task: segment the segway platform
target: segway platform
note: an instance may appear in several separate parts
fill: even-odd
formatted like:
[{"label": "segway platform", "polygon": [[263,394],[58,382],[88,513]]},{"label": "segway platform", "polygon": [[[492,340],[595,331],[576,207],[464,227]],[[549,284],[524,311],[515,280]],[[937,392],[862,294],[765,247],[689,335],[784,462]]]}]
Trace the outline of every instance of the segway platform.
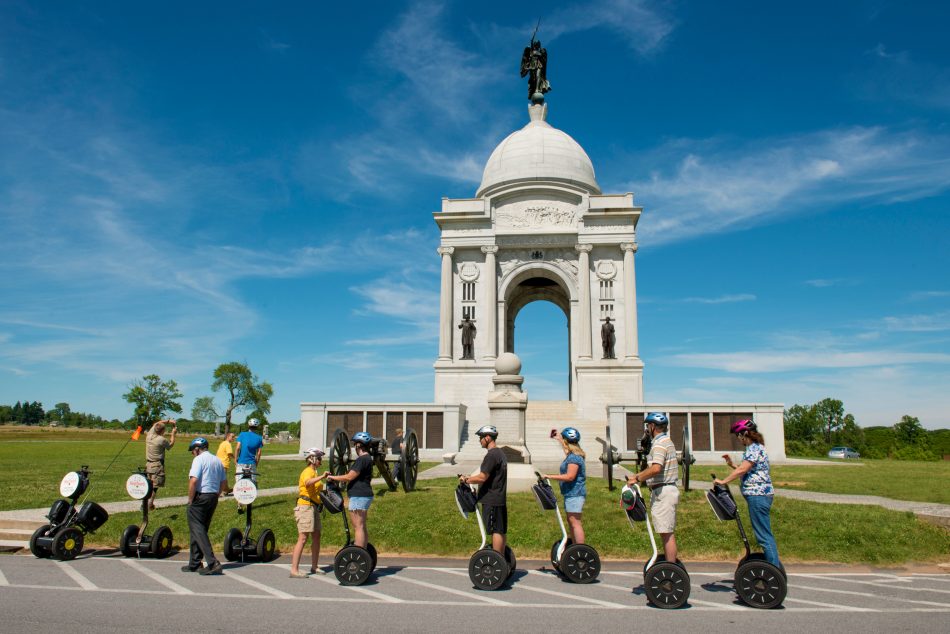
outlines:
[{"label": "segway platform", "polygon": [[105,524],[109,517],[104,508],[94,502],[86,501],[77,510],[76,505],[79,498],[89,487],[89,468],[84,465],[80,470],[67,473],[60,483],[60,493],[65,499],[60,499],[53,503],[47,515],[49,523],[37,528],[31,537],[29,542],[31,553],[38,558],[53,558],[63,561],[74,559],[82,551],[85,535],[93,532]]},{"label": "segway platform", "polygon": [[243,533],[239,528],[231,528],[226,535],[223,550],[225,558],[229,561],[253,562],[252,561],[268,562],[274,559],[275,553],[276,538],[272,530],[265,527],[255,541],[251,536],[252,524],[253,504],[258,494],[258,489],[252,478],[255,474],[246,468],[240,479],[236,481],[233,491],[234,500],[245,507],[246,523]]}]

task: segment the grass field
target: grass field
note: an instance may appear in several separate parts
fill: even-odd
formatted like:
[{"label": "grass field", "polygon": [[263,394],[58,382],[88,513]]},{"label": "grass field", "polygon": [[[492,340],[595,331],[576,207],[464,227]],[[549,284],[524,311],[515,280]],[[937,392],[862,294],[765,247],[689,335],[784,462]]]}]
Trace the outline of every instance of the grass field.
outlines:
[{"label": "grass field", "polygon": [[[950,558],[950,532],[918,521],[912,514],[889,511],[875,507],[818,504],[778,498],[773,509],[773,525],[784,561],[811,561],[883,564],[946,561]],[[465,522],[459,514],[454,501],[455,479],[441,479],[420,482],[418,490],[408,494],[379,489],[369,517],[370,538],[381,553],[408,553],[468,557],[481,541],[474,517]],[[691,491],[683,496],[679,509],[678,543],[684,560],[738,560],[742,548],[734,522],[720,523],[714,517],[701,491]],[[589,540],[604,558],[645,560],[650,549],[643,524],[631,527],[618,505],[618,492],[610,493],[605,486],[592,486],[584,513]],[[509,494],[509,540],[519,557],[546,558],[559,530],[553,512],[542,513],[531,493]],[[255,507],[253,536],[266,526],[275,531],[280,549],[288,551],[297,537],[293,516],[294,496],[263,498]],[[219,547],[229,527],[244,528],[244,517],[237,515],[234,501],[221,501],[212,526],[211,538]],[[139,522],[138,513],[115,515],[89,542],[115,546],[125,525]],[[324,552],[333,553],[342,545],[342,519],[324,512]],[[152,520],[170,525],[183,544],[188,532],[183,508],[158,510]],[[745,506],[740,500],[744,524],[749,529]]]},{"label": "grass field", "polygon": [[[950,532],[918,521],[912,514],[889,511],[877,507],[819,504],[778,498],[773,509],[773,523],[782,556],[788,561],[861,562],[875,564],[950,560]],[[129,443],[108,473],[102,472],[127,440],[127,433],[0,426],[0,510],[45,507],[58,497],[58,484],[64,473],[86,463],[93,472],[91,499],[101,502],[129,500],[123,482],[144,460],[144,439]],[[379,491],[370,516],[371,538],[381,552],[466,556],[478,545],[479,535],[474,519],[464,522],[455,508],[453,479],[421,481],[415,493]],[[775,466],[772,473],[778,486],[843,493],[877,494],[908,499],[948,502],[948,464],[864,461],[864,466]],[[592,479],[585,514],[588,537],[604,557],[643,560],[650,549],[641,524],[632,529],[602,480]],[[679,511],[678,539],[685,560],[737,560],[741,547],[734,524],[715,521],[700,491],[683,495]],[[510,495],[510,540],[520,557],[544,557],[559,532],[553,513],[541,513],[532,495],[526,493]],[[262,498],[255,508],[255,533],[264,526],[273,529],[285,551],[297,538],[292,516],[294,497]],[[168,485],[162,495],[184,495],[191,458],[186,449],[189,438],[183,437],[167,455]],[[262,461],[262,487],[294,485],[303,462],[270,460]],[[125,525],[139,522],[139,513],[116,514],[88,543],[115,546]],[[228,527],[244,527],[232,499],[222,500],[211,530],[219,546]],[[183,507],[155,511],[152,526],[168,523],[183,544],[188,536]],[[341,518],[324,514],[327,550],[335,551],[342,542]],[[267,445],[265,455],[295,452],[296,445]],[[711,468],[703,466],[694,471],[694,479]]]}]

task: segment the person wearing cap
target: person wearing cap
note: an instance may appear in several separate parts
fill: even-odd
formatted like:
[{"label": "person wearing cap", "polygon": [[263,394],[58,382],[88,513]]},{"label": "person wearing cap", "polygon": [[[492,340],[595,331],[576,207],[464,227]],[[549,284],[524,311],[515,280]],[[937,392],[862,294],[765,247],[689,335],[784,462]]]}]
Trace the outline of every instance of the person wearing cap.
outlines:
[{"label": "person wearing cap", "polygon": [[[226,472],[219,458],[208,451],[209,445],[205,438],[199,436],[190,443],[189,450],[194,457],[189,474],[189,481],[187,515],[190,534],[190,559],[188,564],[182,567],[183,572],[197,572],[202,575],[222,575],[222,566],[215,556],[209,539],[208,532],[220,495],[227,490]],[[202,558],[206,565],[202,567]]]},{"label": "person wearing cap", "polygon": [[337,482],[345,482],[347,486],[348,506],[349,518],[354,530],[354,544],[365,549],[368,544],[368,536],[367,523],[368,511],[374,499],[374,495],[371,484],[374,462],[373,458],[369,451],[370,445],[373,441],[372,435],[364,431],[354,433],[351,439],[357,457],[346,474],[338,476],[334,475],[326,475],[327,480]]},{"label": "person wearing cap", "polygon": [[567,515],[571,538],[574,544],[585,544],[585,535],[582,523],[582,512],[587,493],[586,486],[586,466],[585,459],[586,455],[579,444],[581,436],[579,430],[573,427],[568,427],[561,431],[557,438],[565,454],[565,460],[560,464],[559,474],[548,474],[543,477],[552,480],[559,481],[560,490],[564,500],[565,511]]},{"label": "person wearing cap", "polygon": [[[177,428],[175,419],[159,420],[152,426],[146,436],[146,474],[152,484],[152,491],[149,501],[149,509],[154,511],[158,489],[164,486],[166,477],[165,470],[165,452],[174,446],[176,438]],[[170,437],[165,438],[166,425],[171,426]]]},{"label": "person wearing cap", "polygon": [[676,562],[678,553],[674,532],[676,523],[676,511],[679,499],[678,480],[678,465],[675,447],[668,433],[669,419],[664,413],[652,412],[646,416],[646,428],[652,439],[650,451],[647,460],[648,468],[627,478],[627,485],[632,485],[646,482],[651,492],[650,512],[654,528],[660,536],[663,546],[666,561]]},{"label": "person wearing cap", "polygon": [[487,531],[491,536],[493,549],[504,557],[506,544],[507,522],[507,459],[504,453],[496,444],[498,433],[496,426],[484,425],[476,431],[481,448],[488,450],[477,474],[472,476],[460,476],[460,482],[479,485],[476,500],[482,503],[482,515],[485,521]]},{"label": "person wearing cap", "polygon": [[237,436],[236,440],[235,453],[237,459],[235,481],[242,479],[245,468],[250,470],[252,481],[257,485],[257,467],[260,461],[263,444],[263,439],[257,431],[259,427],[258,419],[251,418],[247,420],[248,429]]},{"label": "person wearing cap", "polygon": [[740,465],[736,467],[728,454],[723,454],[726,464],[734,470],[724,478],[715,480],[715,484],[726,484],[741,477],[740,490],[748,505],[751,523],[756,540],[763,549],[766,561],[784,570],[779,558],[776,541],[771,527],[770,514],[774,496],[774,490],[770,474],[770,462],[764,446],[764,437],[758,430],[754,421],[746,419],[733,423],[730,432],[736,435],[745,448]]},{"label": "person wearing cap", "polygon": [[318,474],[317,469],[321,464],[324,452],[317,448],[310,448],[304,453],[307,464],[299,476],[299,493],[294,513],[298,531],[298,540],[293,549],[290,574],[290,578],[307,578],[307,574],[300,572],[299,563],[308,538],[311,538],[311,563],[310,574],[326,574],[319,567],[319,560],[321,533],[322,528],[321,515],[322,506],[320,502],[319,494],[323,487],[323,481],[329,473]]}]

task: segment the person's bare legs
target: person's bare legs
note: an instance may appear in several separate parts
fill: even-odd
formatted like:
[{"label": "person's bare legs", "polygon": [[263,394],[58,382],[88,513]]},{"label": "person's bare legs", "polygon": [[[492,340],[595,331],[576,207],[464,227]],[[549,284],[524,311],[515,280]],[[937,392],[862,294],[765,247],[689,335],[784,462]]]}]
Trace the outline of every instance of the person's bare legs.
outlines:
[{"label": "person's bare legs", "polygon": [[299,563],[308,537],[308,533],[298,533],[298,539],[293,549],[291,567],[291,573],[295,574],[299,572]]},{"label": "person's bare legs", "polygon": [[491,535],[492,541],[492,548],[496,551],[504,556],[506,544],[506,535],[502,534],[494,533]]},{"label": "person's bare legs", "polygon": [[353,525],[354,533],[354,544],[363,548],[366,548],[368,543],[368,538],[366,528],[366,520],[367,510],[356,510],[354,511],[349,511],[350,520]]},{"label": "person's bare legs", "polygon": [[674,533],[660,533],[661,540],[663,545],[664,553],[667,561],[674,563],[677,561],[678,552]]},{"label": "person's bare legs", "polygon": [[321,545],[321,535],[320,531],[313,531],[311,534],[311,570],[315,571],[318,570],[319,564],[319,557]]},{"label": "person's bare legs", "polygon": [[581,520],[582,514],[580,513],[567,513],[569,529],[569,534],[574,544],[585,544],[585,535]]}]

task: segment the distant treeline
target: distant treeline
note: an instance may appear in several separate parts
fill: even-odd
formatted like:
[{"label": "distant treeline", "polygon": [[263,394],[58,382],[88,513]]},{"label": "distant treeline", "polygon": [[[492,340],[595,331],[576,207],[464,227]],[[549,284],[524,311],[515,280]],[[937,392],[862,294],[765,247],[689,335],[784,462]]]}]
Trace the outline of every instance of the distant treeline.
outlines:
[{"label": "distant treeline", "polygon": [[888,458],[902,460],[938,460],[950,453],[950,429],[925,430],[917,417],[905,415],[892,426],[877,426],[862,428],[856,422],[853,415],[846,413],[843,401],[828,398],[811,405],[795,405],[787,409],[784,413],[786,453],[793,456],[824,456],[832,446],[847,446],[857,450],[864,458]]},{"label": "distant treeline", "polygon": [[[0,404],[0,424],[49,425],[95,429],[104,429],[133,431],[137,425],[135,417],[122,421],[115,419],[109,420],[94,414],[72,411],[68,403],[57,403],[55,407],[45,410],[41,402],[34,401],[19,401],[12,405]],[[186,433],[213,435],[215,431],[215,423],[191,420],[186,418],[177,418],[177,426],[181,432]],[[262,423],[267,424],[270,435],[275,437],[279,431],[287,431],[297,439],[300,435],[300,422],[268,422],[259,412],[255,412]]]}]

